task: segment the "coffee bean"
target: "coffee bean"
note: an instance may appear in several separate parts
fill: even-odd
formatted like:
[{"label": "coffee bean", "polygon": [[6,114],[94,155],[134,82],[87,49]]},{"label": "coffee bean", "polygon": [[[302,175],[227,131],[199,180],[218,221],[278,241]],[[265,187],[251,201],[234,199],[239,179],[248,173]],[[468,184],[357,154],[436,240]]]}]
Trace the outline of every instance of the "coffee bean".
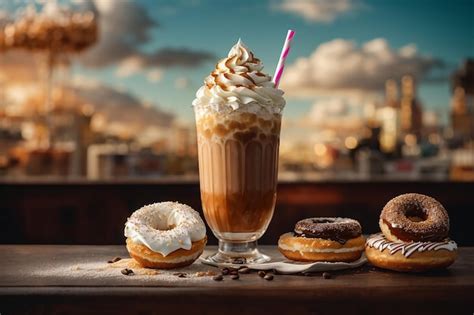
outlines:
[{"label": "coffee bean", "polygon": [[231,271],[227,268],[223,268],[221,271],[222,275],[228,275],[230,272]]},{"label": "coffee bean", "polygon": [[246,274],[250,273],[251,269],[250,271],[250,268],[246,267],[239,269],[238,273],[242,274]]},{"label": "coffee bean", "polygon": [[121,273],[124,275],[128,275],[126,276],[132,275],[134,274],[133,270],[126,268],[122,270],[121,269]]},{"label": "coffee bean", "polygon": [[331,278],[331,274],[327,272],[324,272],[322,275],[323,278],[326,279],[330,279]]},{"label": "coffee bean", "polygon": [[223,278],[222,274],[219,274],[214,276],[211,278],[215,281],[222,281],[223,279]]},{"label": "coffee bean", "polygon": [[177,272],[172,274],[180,278],[186,278],[187,276],[187,274],[182,272]]},{"label": "coffee bean", "polygon": [[233,280],[238,280],[239,279],[239,275],[237,274],[233,275],[232,275],[229,277]]},{"label": "coffee bean", "polygon": [[266,272],[265,271],[258,271],[258,276],[263,278],[264,276],[265,278]]},{"label": "coffee bean", "polygon": [[237,275],[238,274],[238,270],[232,270],[228,273],[230,273],[230,275]]},{"label": "coffee bean", "polygon": [[114,257],[113,259],[108,261],[108,263],[114,263],[121,260],[121,258],[119,257]]},{"label": "coffee bean", "polygon": [[313,274],[308,272],[304,272],[306,273],[303,273],[303,275],[309,277],[313,276]]},{"label": "coffee bean", "polygon": [[265,280],[270,281],[274,279],[274,276],[271,274],[266,274],[264,277]]}]

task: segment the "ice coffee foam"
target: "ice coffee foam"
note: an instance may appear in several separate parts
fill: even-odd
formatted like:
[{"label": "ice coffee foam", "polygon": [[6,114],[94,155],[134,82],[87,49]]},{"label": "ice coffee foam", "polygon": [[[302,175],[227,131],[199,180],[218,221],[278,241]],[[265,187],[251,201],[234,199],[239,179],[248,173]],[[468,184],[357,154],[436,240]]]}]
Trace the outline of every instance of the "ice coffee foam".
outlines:
[{"label": "ice coffee foam", "polygon": [[213,72],[205,79],[204,84],[197,92],[193,105],[198,118],[210,113],[229,113],[234,111],[245,112],[250,112],[260,116],[266,116],[276,114],[280,114],[285,104],[283,93],[280,89],[275,88],[270,76],[262,72],[263,65],[259,59],[255,57],[251,51],[239,40],[229,52],[227,57],[218,62]]}]

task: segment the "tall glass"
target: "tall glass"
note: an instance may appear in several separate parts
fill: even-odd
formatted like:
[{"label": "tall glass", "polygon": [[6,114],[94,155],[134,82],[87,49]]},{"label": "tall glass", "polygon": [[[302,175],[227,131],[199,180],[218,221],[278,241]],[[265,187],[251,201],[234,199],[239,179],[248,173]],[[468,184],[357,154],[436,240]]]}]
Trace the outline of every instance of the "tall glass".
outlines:
[{"label": "tall glass", "polygon": [[281,119],[281,114],[272,114],[268,112],[256,113],[248,110],[244,107],[233,111],[219,112],[208,112],[202,115],[196,111],[200,184],[202,204],[205,218],[212,231],[219,241],[219,247],[218,252],[206,258],[209,262],[220,263],[262,263],[270,259],[257,250],[257,241],[265,232],[272,218],[276,200],[279,142]]}]

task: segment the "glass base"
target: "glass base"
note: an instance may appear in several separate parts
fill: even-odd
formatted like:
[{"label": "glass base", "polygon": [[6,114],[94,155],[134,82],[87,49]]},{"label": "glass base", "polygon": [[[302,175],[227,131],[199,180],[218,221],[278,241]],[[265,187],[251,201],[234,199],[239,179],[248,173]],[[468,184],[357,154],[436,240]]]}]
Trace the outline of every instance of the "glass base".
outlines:
[{"label": "glass base", "polygon": [[236,243],[225,241],[219,241],[219,247],[217,252],[209,256],[204,258],[203,260],[211,264],[226,264],[243,265],[258,264],[267,262],[271,260],[269,256],[262,254],[257,248],[257,241],[247,242],[242,242]]}]

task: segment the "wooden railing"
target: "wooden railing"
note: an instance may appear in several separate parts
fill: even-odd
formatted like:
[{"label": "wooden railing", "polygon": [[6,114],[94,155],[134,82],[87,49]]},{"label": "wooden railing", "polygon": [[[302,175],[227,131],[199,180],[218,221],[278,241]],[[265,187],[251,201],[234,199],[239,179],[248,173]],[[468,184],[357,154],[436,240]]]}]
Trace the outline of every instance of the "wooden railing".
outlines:
[{"label": "wooden railing", "polygon": [[[165,180],[140,181],[90,182],[81,180],[71,181],[44,181],[38,180],[25,182],[13,181],[0,183],[0,243],[33,244],[123,244],[123,228],[126,218],[135,210],[143,205],[159,201],[172,200],[188,204],[201,212],[199,188],[197,181]],[[358,182],[307,182],[300,181],[279,183],[277,204],[273,219],[266,233],[259,242],[263,244],[275,244],[280,234],[291,230],[295,222],[300,219],[313,216],[345,216],[355,218],[361,222],[364,233],[373,233],[378,231],[378,219],[381,209],[388,200],[401,193],[416,192],[431,195],[444,204],[449,213],[451,221],[451,237],[461,245],[474,246],[474,182],[386,182],[382,181]],[[216,243],[209,230],[210,244]]]}]

